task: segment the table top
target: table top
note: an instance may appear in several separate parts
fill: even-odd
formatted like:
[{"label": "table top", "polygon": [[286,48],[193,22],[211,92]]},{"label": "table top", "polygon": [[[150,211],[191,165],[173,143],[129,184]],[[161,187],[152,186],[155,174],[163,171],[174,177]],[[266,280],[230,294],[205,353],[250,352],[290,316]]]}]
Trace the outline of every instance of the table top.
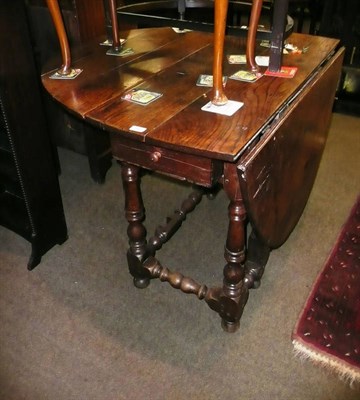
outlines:
[{"label": "table top", "polygon": [[[339,40],[294,33],[289,37],[288,42],[307,51],[300,54],[288,54],[283,56],[283,65],[299,68],[293,79],[265,76],[253,83],[227,79],[225,91],[230,100],[244,102],[243,106],[231,117],[207,112],[200,109],[211,100],[211,88],[196,85],[200,73],[212,75],[213,37],[212,33],[196,32],[177,33],[170,28],[134,29],[120,34],[120,38],[126,38],[125,48],[132,48],[135,52],[125,57],[106,56],[107,48],[99,45],[101,39],[81,47],[73,54],[73,67],[84,69],[76,79],[70,80],[49,79],[54,71],[42,74],[43,85],[52,97],[71,112],[103,129],[134,140],[183,152],[231,162],[236,161],[249,144],[256,138],[288,100],[298,93],[311,76],[336,48]],[[241,69],[246,69],[245,65],[229,64],[226,58],[227,54],[245,54],[245,40],[237,37],[226,37],[223,75],[229,76]],[[133,87],[161,93],[161,97],[145,106],[123,100],[122,96]],[[258,45],[256,55],[268,55],[268,49]],[[135,125],[145,127],[145,132],[134,132],[129,128]]]}]

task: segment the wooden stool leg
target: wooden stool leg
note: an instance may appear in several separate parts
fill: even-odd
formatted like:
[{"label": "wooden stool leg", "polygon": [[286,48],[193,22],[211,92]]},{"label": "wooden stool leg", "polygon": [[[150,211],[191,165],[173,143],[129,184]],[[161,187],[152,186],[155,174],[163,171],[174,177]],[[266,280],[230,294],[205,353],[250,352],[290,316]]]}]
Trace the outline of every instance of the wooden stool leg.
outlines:
[{"label": "wooden stool leg", "polygon": [[222,306],[220,312],[222,319],[222,325],[224,329],[229,332],[234,332],[240,327],[240,319],[249,294],[247,286],[245,284],[245,271],[244,267],[245,255],[245,222],[246,214],[240,190],[239,182],[237,177],[236,166],[232,164],[225,164],[224,169],[224,189],[230,199],[229,210],[229,225],[224,257],[227,263],[224,269],[223,296],[221,299]]},{"label": "wooden stool leg", "polygon": [[143,263],[146,257],[146,230],[143,224],[145,217],[145,211],[141,193],[139,171],[140,173],[140,168],[126,163],[121,163],[122,176],[125,198],[125,215],[128,222],[129,223],[127,232],[129,239],[129,243],[130,247],[127,254],[129,269],[130,272],[134,278],[134,285],[139,288],[144,288],[148,286],[150,281],[150,273],[143,267]]}]

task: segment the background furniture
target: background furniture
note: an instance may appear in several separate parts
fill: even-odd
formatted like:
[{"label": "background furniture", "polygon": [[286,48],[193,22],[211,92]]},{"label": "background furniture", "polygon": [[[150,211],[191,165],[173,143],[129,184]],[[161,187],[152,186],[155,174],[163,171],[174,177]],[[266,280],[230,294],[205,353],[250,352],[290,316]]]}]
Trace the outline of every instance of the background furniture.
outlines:
[{"label": "background furniture", "polygon": [[56,150],[51,144],[45,119],[39,83],[39,77],[35,67],[24,4],[22,0],[2,1],[0,3],[0,175],[0,224],[25,237],[32,244],[32,252],[28,264],[29,269],[34,268],[40,261],[43,254],[56,244],[62,244],[67,239],[67,232],[56,168]]},{"label": "background furniture", "polygon": [[[131,22],[137,27],[174,26],[184,29],[190,29],[204,31],[214,31],[214,0],[149,0],[144,2],[133,0],[117,1],[118,6],[117,10],[120,22],[120,25]],[[227,34],[233,34],[246,35],[246,30],[240,27],[243,25],[248,25],[250,11],[252,4],[251,0],[234,1],[230,0],[228,5],[227,22],[228,27]],[[263,16],[266,11],[268,16],[270,14],[273,7],[273,0],[263,0]],[[105,8],[108,1],[104,0]]]},{"label": "background furniture", "polygon": [[[88,127],[65,110],[53,106],[52,102],[45,99],[46,110],[53,139],[57,145],[84,155],[88,157],[91,176],[98,183],[104,182],[106,173],[111,165],[110,145],[108,137],[102,133],[99,135],[98,131]],[[103,0],[60,0],[59,4],[71,47],[86,42],[90,39],[105,34],[106,28]],[[26,0],[34,48],[36,56],[39,75],[42,68],[49,68],[49,60],[60,54],[59,44],[45,0]]]},{"label": "background furniture", "polygon": [[342,73],[342,77],[337,95],[337,100],[335,103],[335,110],[356,115],[360,115],[360,2],[357,0],[323,0],[323,12],[321,20],[319,34],[325,36],[339,38],[346,49]]}]

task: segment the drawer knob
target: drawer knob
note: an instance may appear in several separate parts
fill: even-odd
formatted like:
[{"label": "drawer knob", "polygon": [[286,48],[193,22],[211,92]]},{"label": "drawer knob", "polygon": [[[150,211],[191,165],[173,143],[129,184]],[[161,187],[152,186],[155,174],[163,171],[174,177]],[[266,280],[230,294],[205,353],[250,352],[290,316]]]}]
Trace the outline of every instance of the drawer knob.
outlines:
[{"label": "drawer knob", "polygon": [[161,157],[161,153],[157,151],[156,151],[152,153],[151,156],[151,161],[156,162],[158,162],[159,161]]}]

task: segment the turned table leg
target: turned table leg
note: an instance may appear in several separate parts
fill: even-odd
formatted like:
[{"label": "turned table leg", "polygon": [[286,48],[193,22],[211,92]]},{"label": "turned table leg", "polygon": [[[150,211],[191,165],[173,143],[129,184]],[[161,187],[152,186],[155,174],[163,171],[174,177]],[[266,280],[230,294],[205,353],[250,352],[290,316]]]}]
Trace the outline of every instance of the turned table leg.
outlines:
[{"label": "turned table leg", "polygon": [[234,332],[240,327],[240,318],[248,298],[248,288],[245,284],[245,271],[244,267],[245,255],[245,222],[246,214],[241,194],[235,165],[231,164],[224,164],[224,189],[230,201],[228,209],[229,221],[228,231],[224,255],[227,263],[224,268],[223,294],[221,301],[220,315],[222,318],[222,325],[225,331]]},{"label": "turned table leg", "polygon": [[270,254],[270,248],[259,239],[256,235],[254,231],[252,231],[248,239],[247,252],[245,267],[246,274],[245,279],[246,286],[250,289],[252,288],[257,289],[260,285],[261,278],[264,272],[264,270]]},{"label": "turned table leg", "polygon": [[148,286],[150,281],[150,274],[143,266],[143,262],[147,256],[146,251],[146,229],[143,223],[145,216],[145,209],[144,207],[141,193],[139,172],[140,174],[140,168],[129,164],[121,163],[122,179],[125,197],[125,215],[129,225],[128,226],[127,232],[129,239],[129,249],[127,255],[129,268],[130,272],[134,278],[134,285],[139,288],[144,288]]}]

